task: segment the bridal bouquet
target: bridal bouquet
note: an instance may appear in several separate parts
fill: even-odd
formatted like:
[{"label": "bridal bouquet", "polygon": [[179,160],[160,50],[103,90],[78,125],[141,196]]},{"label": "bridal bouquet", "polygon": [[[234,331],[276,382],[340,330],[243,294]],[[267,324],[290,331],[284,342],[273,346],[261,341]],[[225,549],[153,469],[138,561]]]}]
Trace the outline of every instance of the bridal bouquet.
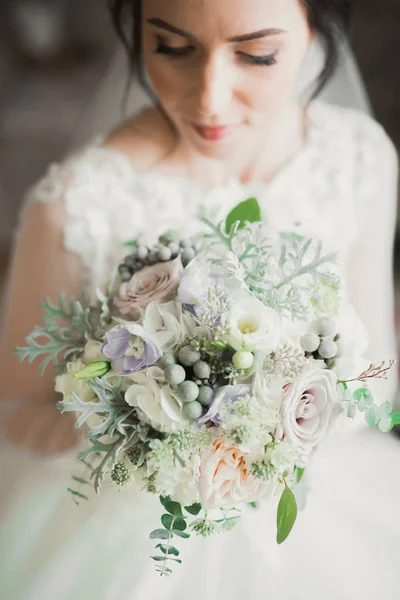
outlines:
[{"label": "bridal bouquet", "polygon": [[275,496],[279,499],[277,511],[277,542],[282,543],[290,533],[298,513],[294,491],[314,451],[336,426],[362,412],[369,424],[387,432],[400,420],[389,402],[377,405],[367,384],[370,379],[384,378],[393,363],[368,366],[361,357],[366,343],[363,327],[348,303],[335,264],[335,255],[323,255],[321,243],[287,232],[278,232],[262,221],[258,202],[252,198],[237,206],[219,226],[204,219],[204,232],[188,240],[178,232],[168,231],[149,247],[136,240],[129,243],[130,252],[114,274],[105,292],[98,291],[98,303],[60,299],[58,307],[45,301],[44,328],[35,328],[27,339],[28,347],[15,350],[22,361],[46,354],[41,371],[51,362],[57,365],[55,389],[65,397],[58,404],[60,411],[77,413],[76,427],[86,426],[88,447],[79,454],[92,477],[73,477],[81,486],[69,490],[75,499],[87,498],[81,487],[92,483],[97,493],[104,480],[121,490],[135,483],[148,493],[159,495],[163,510],[160,527],[149,534],[157,543],[156,567],[163,574],[171,574],[171,561],[181,562],[173,540],[195,533],[203,536],[231,529],[239,520],[241,507]]}]

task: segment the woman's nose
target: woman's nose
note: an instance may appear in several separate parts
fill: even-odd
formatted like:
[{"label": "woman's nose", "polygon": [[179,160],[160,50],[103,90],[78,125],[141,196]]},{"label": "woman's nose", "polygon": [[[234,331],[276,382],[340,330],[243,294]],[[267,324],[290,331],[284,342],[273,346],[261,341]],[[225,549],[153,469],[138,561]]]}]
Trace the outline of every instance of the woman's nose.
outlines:
[{"label": "woman's nose", "polygon": [[221,56],[215,56],[207,59],[201,70],[199,77],[199,83],[197,91],[197,109],[200,114],[210,116],[221,115],[231,104],[233,93],[233,75],[231,70]]}]

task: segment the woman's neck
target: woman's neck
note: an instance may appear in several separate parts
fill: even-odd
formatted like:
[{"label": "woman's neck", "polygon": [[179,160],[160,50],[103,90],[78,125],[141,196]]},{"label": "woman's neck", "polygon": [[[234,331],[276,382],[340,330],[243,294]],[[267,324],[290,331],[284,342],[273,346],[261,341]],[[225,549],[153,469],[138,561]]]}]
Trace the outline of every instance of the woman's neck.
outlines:
[{"label": "woman's neck", "polygon": [[283,114],[268,131],[260,132],[249,148],[242,148],[228,158],[218,159],[201,154],[179,140],[169,156],[159,166],[159,170],[180,175],[197,182],[206,189],[220,185],[233,178],[238,178],[244,183],[254,180],[270,181],[279,171],[301,148],[306,143],[308,132],[308,126],[307,109],[296,104]]}]

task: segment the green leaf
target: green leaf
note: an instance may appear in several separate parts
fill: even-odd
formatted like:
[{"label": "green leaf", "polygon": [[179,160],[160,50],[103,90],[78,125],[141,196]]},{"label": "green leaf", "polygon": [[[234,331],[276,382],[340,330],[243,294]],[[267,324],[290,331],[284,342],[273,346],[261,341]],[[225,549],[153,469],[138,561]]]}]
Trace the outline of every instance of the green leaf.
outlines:
[{"label": "green leaf", "polygon": [[297,505],[295,497],[291,489],[286,486],[279,503],[277,517],[277,540],[278,544],[282,544],[286,540],[292,529],[297,517]]},{"label": "green leaf", "polygon": [[77,482],[83,484],[91,485],[91,482],[88,481],[79,477],[73,476],[72,475],[72,479]]},{"label": "green leaf", "polygon": [[188,512],[192,515],[197,516],[200,512],[202,509],[202,508],[201,504],[197,503],[194,504],[190,506],[186,506],[184,507],[187,512]]},{"label": "green leaf", "polygon": [[179,552],[174,546],[166,544],[161,544],[161,543],[157,545],[156,548],[159,548],[164,554],[169,555],[179,556],[180,553]]},{"label": "green leaf", "polygon": [[178,502],[171,501],[165,503],[164,506],[168,513],[177,517],[183,517],[181,506]]},{"label": "green leaf", "polygon": [[254,198],[250,198],[238,204],[228,215],[225,222],[226,226],[226,231],[230,232],[234,223],[238,222],[240,223],[239,228],[243,228],[245,222],[251,222],[249,223],[259,222],[262,220],[260,207],[258,201]]},{"label": "green leaf", "polygon": [[171,530],[174,521],[174,517],[172,515],[168,514],[163,514],[161,517],[161,521],[166,530]]},{"label": "green leaf", "polygon": [[296,483],[300,483],[304,474],[305,470],[304,468],[295,467],[295,469]]},{"label": "green leaf", "polygon": [[151,558],[155,561],[159,562],[163,562],[165,560],[165,556],[151,556]]},{"label": "green leaf", "polygon": [[356,401],[358,401],[363,398],[371,398],[371,393],[369,389],[364,387],[365,388],[360,388],[354,391],[353,396]]},{"label": "green leaf", "polygon": [[123,246],[129,248],[133,252],[138,248],[136,240],[132,240],[123,243]]},{"label": "green leaf", "polygon": [[171,574],[172,574],[172,570],[167,567],[163,567],[162,569],[156,569],[156,571],[164,575],[170,576],[168,575]]},{"label": "green leaf", "polygon": [[68,491],[74,496],[78,497],[82,499],[88,500],[88,497],[80,492],[79,492],[75,490],[70,489],[72,488],[68,488]]},{"label": "green leaf", "polygon": [[172,532],[172,533],[178,537],[185,539],[189,538],[190,536],[191,535],[183,531],[177,529],[173,529]]},{"label": "green leaf", "polygon": [[165,540],[169,539],[170,535],[170,532],[165,529],[157,529],[150,533],[150,539],[158,539]]},{"label": "green leaf", "polygon": [[252,508],[257,509],[258,507],[258,502],[257,502],[253,501],[255,502],[250,502],[249,504]]},{"label": "green leaf", "polygon": [[171,530],[173,526],[176,530],[184,531],[187,527],[186,521],[183,519],[185,518],[175,517],[169,514],[163,514],[161,518],[161,521],[163,525],[167,530]]},{"label": "green leaf", "polygon": [[159,499],[161,504],[165,507],[165,503],[166,504],[172,501],[170,496],[160,496]]}]

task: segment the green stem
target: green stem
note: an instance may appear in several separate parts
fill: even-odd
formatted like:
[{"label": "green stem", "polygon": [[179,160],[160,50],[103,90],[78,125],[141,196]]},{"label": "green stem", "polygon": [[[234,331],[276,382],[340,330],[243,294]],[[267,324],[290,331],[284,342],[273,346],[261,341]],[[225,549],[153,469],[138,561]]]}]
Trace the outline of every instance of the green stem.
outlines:
[{"label": "green stem", "polygon": [[[170,544],[172,533],[173,526],[175,521],[177,517],[174,515],[172,515],[173,517],[170,528],[168,531],[169,534],[167,540],[167,545],[169,546]],[[162,572],[160,575],[161,577],[164,573],[164,572],[168,558],[168,553],[167,553],[165,554],[164,555],[164,560],[162,564]]]}]

